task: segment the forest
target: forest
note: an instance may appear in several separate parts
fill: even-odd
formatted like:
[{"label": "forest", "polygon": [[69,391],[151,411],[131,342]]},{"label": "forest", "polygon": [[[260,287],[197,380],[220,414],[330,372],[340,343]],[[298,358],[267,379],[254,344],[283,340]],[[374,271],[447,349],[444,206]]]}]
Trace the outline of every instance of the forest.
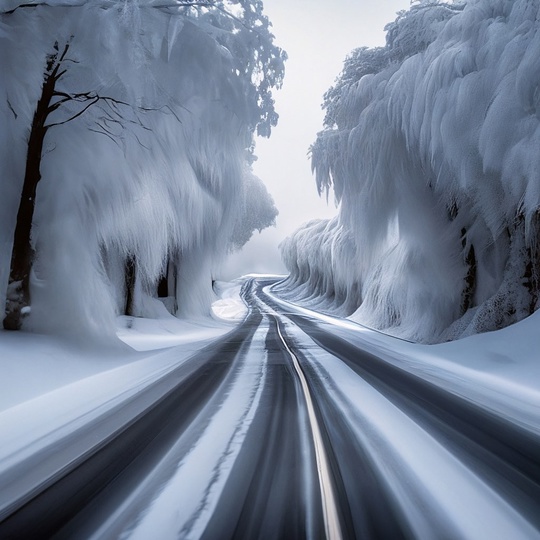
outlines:
[{"label": "forest", "polygon": [[278,119],[271,92],[282,84],[286,54],[275,43],[260,1],[228,0],[213,2],[112,2],[105,0],[86,2],[72,1],[8,2],[0,16],[1,79],[0,84],[0,169],[0,304],[6,300],[5,328],[78,333],[93,335],[114,334],[116,314],[154,317],[166,308],[182,318],[207,313],[212,297],[212,281],[222,258],[232,249],[239,249],[255,231],[271,225],[278,214],[271,197],[252,171],[254,134],[268,136]]},{"label": "forest", "polygon": [[540,184],[538,180],[540,123],[540,57],[539,6],[538,1],[470,0],[466,2],[418,2],[387,25],[386,46],[375,48],[360,47],[350,53],[337,80],[324,96],[325,123],[311,148],[311,160],[319,193],[332,194],[339,205],[339,215],[331,220],[313,220],[282,242],[282,255],[291,274],[282,291],[286,296],[403,338],[428,342],[444,341],[501,328],[524,318],[537,310],[540,282]]}]

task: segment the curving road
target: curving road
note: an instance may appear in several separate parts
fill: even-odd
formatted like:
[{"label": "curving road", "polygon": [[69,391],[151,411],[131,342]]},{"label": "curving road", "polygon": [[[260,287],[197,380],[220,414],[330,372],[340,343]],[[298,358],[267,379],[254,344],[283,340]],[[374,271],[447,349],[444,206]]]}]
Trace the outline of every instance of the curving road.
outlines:
[{"label": "curving road", "polygon": [[[84,427],[55,447],[43,449],[42,468],[33,471],[31,488],[17,488],[30,470],[21,469],[0,473],[0,486],[12,486],[13,498],[0,508],[0,539],[83,538],[160,538],[250,539],[343,538],[381,539],[418,538],[540,539],[540,439],[534,434],[485,409],[366,350],[355,340],[265,292],[268,280],[246,280],[242,293],[250,312],[243,323],[146,388],[118,411],[116,424],[104,418],[99,437]],[[60,468],[46,467],[59,450],[72,457]],[[83,440],[87,441],[84,452],[68,452]]]}]

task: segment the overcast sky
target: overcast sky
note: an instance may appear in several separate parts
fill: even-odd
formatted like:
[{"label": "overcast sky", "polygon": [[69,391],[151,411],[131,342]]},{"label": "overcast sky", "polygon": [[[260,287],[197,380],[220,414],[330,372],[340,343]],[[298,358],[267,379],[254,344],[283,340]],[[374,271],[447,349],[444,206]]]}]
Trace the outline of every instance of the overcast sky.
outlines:
[{"label": "overcast sky", "polygon": [[279,211],[276,227],[267,229],[260,234],[255,232],[251,241],[238,253],[231,256],[224,266],[221,278],[228,279],[252,272],[286,273],[277,245],[303,223],[314,218],[326,218],[335,215],[336,211],[331,195],[328,206],[325,199],[318,197],[307,154],[308,149],[322,128],[324,114],[320,107],[324,92],[330,87],[341,70],[344,58],[352,49],[362,46],[384,45],[384,26],[394,19],[397,11],[410,8],[410,0],[264,0],[265,11],[273,25],[276,44],[286,50],[289,56],[283,89],[275,94],[276,108],[281,118],[270,139],[257,139],[256,154],[259,158],[254,167],[255,172],[263,181],[272,195]]}]

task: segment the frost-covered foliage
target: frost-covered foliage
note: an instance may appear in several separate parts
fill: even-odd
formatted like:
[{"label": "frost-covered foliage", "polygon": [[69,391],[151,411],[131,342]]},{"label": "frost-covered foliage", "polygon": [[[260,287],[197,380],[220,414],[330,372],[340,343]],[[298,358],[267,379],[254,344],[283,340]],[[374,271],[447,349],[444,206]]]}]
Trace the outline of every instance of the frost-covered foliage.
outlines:
[{"label": "frost-covered foliage", "polygon": [[[158,281],[167,272],[174,276],[174,295],[180,316],[201,313],[210,307],[212,271],[230,247],[238,212],[254,179],[244,173],[251,159],[249,152],[254,131],[267,135],[277,120],[270,89],[281,85],[285,53],[275,46],[260,0],[228,0],[212,2],[92,1],[46,1],[35,7],[11,1],[3,2],[4,13],[0,17],[0,207],[0,300],[3,304],[30,129],[42,87],[46,63],[55,50],[70,45],[57,86],[56,103],[66,95],[87,95],[92,98],[67,101],[51,113],[47,123],[51,124],[45,139],[32,233],[36,257],[31,280],[32,306],[28,327],[96,333],[114,328],[113,317],[124,310],[126,291],[126,269],[131,268],[134,280],[134,314],[150,315],[160,310],[156,300]],[[255,220],[252,229],[267,226]]]},{"label": "frost-covered foliage", "polygon": [[273,199],[263,182],[249,169],[246,170],[241,199],[241,204],[237,206],[237,211],[235,224],[231,240],[231,249],[234,251],[242,248],[251,238],[255,230],[260,232],[265,228],[274,225],[278,212]]},{"label": "frost-covered foliage", "polygon": [[319,134],[311,152],[319,192],[333,189],[341,208],[337,220],[309,223],[282,244],[282,255],[291,272],[288,284],[296,286],[290,294],[307,297],[360,322],[407,338],[429,341],[450,339],[507,325],[532,313],[538,306],[540,278],[540,177],[540,2],[536,0],[470,0],[465,4],[423,2],[400,14],[388,27],[387,46],[379,49],[358,49],[347,59],[343,73],[326,96],[326,129]]}]

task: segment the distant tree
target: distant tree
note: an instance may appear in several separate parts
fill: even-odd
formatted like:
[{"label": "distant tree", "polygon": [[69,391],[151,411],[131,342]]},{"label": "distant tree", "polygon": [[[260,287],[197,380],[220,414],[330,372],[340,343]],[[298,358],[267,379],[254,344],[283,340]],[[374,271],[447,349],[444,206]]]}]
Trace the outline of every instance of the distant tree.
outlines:
[{"label": "distant tree", "polygon": [[335,83],[324,94],[322,107],[326,111],[324,121],[325,127],[331,128],[338,123],[338,117],[340,110],[340,101],[343,95],[344,90],[357,82],[366,75],[378,73],[388,65],[388,56],[386,48],[382,47],[373,48],[361,47],[354,50],[345,58],[342,71],[336,79]]},{"label": "distant tree", "polygon": [[236,220],[231,241],[231,250],[239,250],[250,240],[255,230],[261,231],[266,228],[275,224],[275,219],[278,215],[278,211],[275,205],[272,197],[260,179],[250,170],[245,174],[244,191],[242,198],[242,204]]}]

